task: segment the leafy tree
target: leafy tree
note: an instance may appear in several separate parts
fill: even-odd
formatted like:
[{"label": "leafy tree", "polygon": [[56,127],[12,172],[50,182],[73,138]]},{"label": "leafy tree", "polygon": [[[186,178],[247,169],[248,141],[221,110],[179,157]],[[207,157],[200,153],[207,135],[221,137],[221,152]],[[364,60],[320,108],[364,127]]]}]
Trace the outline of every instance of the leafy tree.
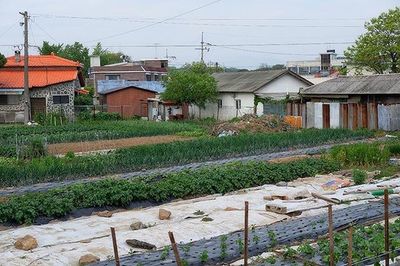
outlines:
[{"label": "leafy tree", "polygon": [[180,104],[195,104],[200,108],[204,108],[206,103],[216,101],[218,95],[217,88],[217,82],[211,74],[212,70],[203,63],[194,63],[190,64],[186,64],[182,69],[169,71],[170,72],[165,83],[166,89],[162,95],[162,99],[174,101]]},{"label": "leafy tree", "polygon": [[6,57],[2,54],[0,52],[0,67],[3,67],[7,62],[7,61]]},{"label": "leafy tree", "polygon": [[42,55],[48,55],[52,53],[61,57],[71,60],[80,62],[83,66],[83,72],[84,76],[88,76],[88,69],[90,65],[89,49],[79,42],[75,42],[74,44],[69,44],[64,46],[64,44],[51,44],[48,42],[44,41],[41,48],[39,46],[39,53]]},{"label": "leafy tree", "polygon": [[350,46],[345,52],[347,64],[355,66],[356,70],[366,70],[381,74],[389,71],[393,73],[399,73],[400,71],[399,59],[400,53],[400,7],[395,8],[383,13],[376,18],[374,18],[365,24],[366,33],[362,34],[356,41],[354,45]]},{"label": "leafy tree", "polygon": [[114,53],[116,52],[111,52],[107,49],[103,49],[101,43],[99,42],[93,50],[93,51],[92,55],[96,55],[101,57],[100,58],[101,65],[105,65],[119,63],[125,61],[130,61],[130,57],[120,52]]}]

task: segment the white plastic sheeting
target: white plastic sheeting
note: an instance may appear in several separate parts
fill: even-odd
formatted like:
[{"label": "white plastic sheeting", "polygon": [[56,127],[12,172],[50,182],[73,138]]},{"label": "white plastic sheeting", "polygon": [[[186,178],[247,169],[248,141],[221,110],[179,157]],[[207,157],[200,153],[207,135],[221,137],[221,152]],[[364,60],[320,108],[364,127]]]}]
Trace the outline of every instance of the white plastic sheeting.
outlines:
[{"label": "white plastic sheeting", "polygon": [[324,128],[323,127],[323,103],[314,103],[314,127],[320,129]]}]

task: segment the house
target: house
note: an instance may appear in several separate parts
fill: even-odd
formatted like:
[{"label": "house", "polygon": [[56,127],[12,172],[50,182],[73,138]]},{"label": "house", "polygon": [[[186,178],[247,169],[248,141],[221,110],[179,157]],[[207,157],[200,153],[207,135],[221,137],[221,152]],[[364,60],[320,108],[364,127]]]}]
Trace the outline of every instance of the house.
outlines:
[{"label": "house", "polygon": [[[80,63],[69,60],[53,55],[31,55],[29,58],[29,83],[31,110],[31,121],[39,113],[44,113],[55,112],[60,113],[72,120],[74,116],[74,91],[84,85],[84,80],[81,70],[82,68]],[[18,54],[9,58],[8,56],[6,65],[0,69],[0,122],[24,122],[24,109],[25,107],[23,94],[24,90],[24,58]]]},{"label": "house", "polygon": [[336,128],[336,127],[353,129],[360,128],[391,130],[400,130],[400,74],[382,74],[380,75],[356,76],[340,76],[334,79],[302,89],[300,93],[303,102],[306,106],[306,111],[303,118],[306,128]]},{"label": "house", "polygon": [[121,81],[103,81],[100,87],[101,89],[99,93],[100,97],[100,104],[107,105],[107,112],[116,112],[125,118],[136,116],[144,117],[148,117],[148,100],[149,98],[153,99],[158,98],[159,94],[164,91],[164,87],[160,83],[143,81]]},{"label": "house", "polygon": [[259,102],[255,104],[257,98],[279,100],[284,100],[287,96],[296,97],[298,96],[299,89],[313,85],[310,81],[289,70],[271,70],[269,71],[238,72],[215,73],[213,75],[217,82],[217,87],[219,94],[217,103],[208,103],[203,110],[193,106],[190,110],[191,115],[197,117],[213,117],[219,120],[227,120],[247,114],[267,114],[271,112],[268,104],[263,104]]},{"label": "house", "polygon": [[117,80],[136,81],[162,81],[167,74],[168,63],[168,59],[146,59],[138,61],[130,62],[125,62],[101,66],[100,63],[100,58],[97,56],[91,56],[91,66],[89,70],[89,83],[94,86],[95,90],[95,96],[98,96],[98,85],[99,81],[106,80],[113,81]]}]

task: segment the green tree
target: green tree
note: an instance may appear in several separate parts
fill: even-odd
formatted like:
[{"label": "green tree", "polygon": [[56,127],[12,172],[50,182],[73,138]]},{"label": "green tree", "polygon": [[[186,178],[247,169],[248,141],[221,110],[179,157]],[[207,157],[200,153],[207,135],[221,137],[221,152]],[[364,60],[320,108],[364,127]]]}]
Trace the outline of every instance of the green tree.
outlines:
[{"label": "green tree", "polygon": [[130,61],[130,57],[126,55],[121,52],[112,52],[107,49],[103,48],[100,42],[99,42],[93,50],[92,55],[96,55],[101,57],[100,58],[101,65],[105,65],[119,63],[124,61]]},{"label": "green tree", "polygon": [[6,57],[2,54],[0,52],[0,67],[3,67],[7,62],[7,61]]},{"label": "green tree", "polygon": [[90,66],[89,49],[79,42],[75,42],[74,44],[63,45],[65,44],[51,44],[48,42],[44,41],[41,47],[39,47],[39,53],[42,55],[48,55],[52,53],[58,56],[71,60],[80,62],[83,66],[83,73],[86,78],[88,74],[88,69]]},{"label": "green tree", "polygon": [[206,103],[216,101],[218,95],[217,86],[217,82],[211,74],[212,70],[203,63],[194,63],[185,65],[182,69],[170,71],[165,82],[166,90],[162,95],[162,99],[174,101],[180,104],[195,104],[200,108],[204,108]]},{"label": "green tree", "polygon": [[400,7],[395,8],[383,13],[376,18],[371,19],[369,22],[365,23],[366,32],[357,39],[354,45],[350,46],[345,52],[346,61],[348,65],[352,65],[359,71],[364,69],[370,71],[380,74],[387,72],[398,73],[400,72],[399,58],[400,54]]}]

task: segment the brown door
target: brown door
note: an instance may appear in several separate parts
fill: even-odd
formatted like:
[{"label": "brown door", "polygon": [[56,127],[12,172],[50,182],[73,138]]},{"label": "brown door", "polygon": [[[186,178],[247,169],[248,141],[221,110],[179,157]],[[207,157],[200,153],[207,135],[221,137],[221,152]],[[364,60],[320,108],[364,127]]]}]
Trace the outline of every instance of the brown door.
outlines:
[{"label": "brown door", "polygon": [[368,128],[368,111],[367,104],[363,104],[361,105],[362,117],[362,127],[364,128]]},{"label": "brown door", "polygon": [[328,104],[323,104],[323,108],[322,112],[323,118],[323,128],[330,128],[330,105]]},{"label": "brown door", "polygon": [[348,121],[348,104],[342,104],[342,123],[343,123],[342,127],[345,128],[349,128]]},{"label": "brown door", "polygon": [[352,104],[353,112],[352,117],[353,121],[352,128],[353,130],[358,128],[358,114],[359,116],[358,104],[354,103]]},{"label": "brown door", "polygon": [[36,114],[42,113],[46,113],[46,99],[44,98],[31,98],[31,115],[32,119],[34,118]]}]

